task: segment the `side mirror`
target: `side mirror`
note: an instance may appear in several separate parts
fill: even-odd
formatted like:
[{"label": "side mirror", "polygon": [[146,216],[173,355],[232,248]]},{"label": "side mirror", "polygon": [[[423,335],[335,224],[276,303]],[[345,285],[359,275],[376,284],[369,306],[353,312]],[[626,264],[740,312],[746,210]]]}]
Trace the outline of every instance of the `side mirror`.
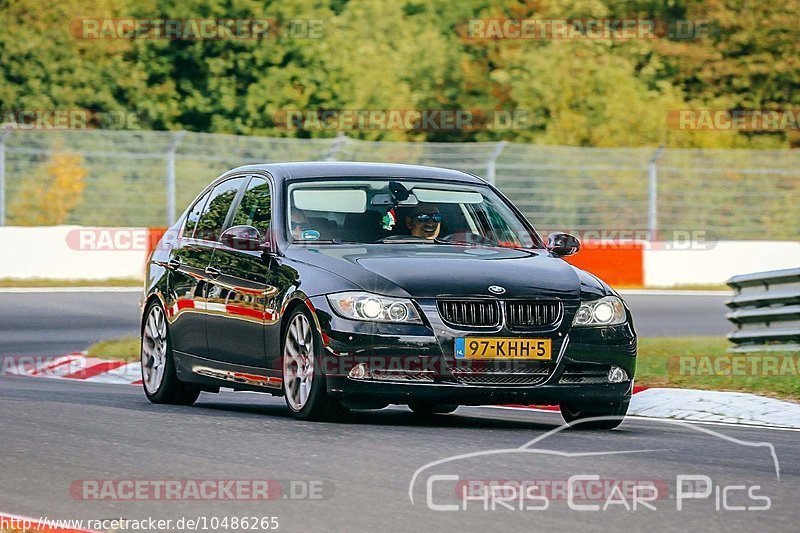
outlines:
[{"label": "side mirror", "polygon": [[548,236],[546,248],[552,253],[560,257],[574,255],[580,250],[580,245],[579,241],[575,236],[565,233],[553,233]]},{"label": "side mirror", "polygon": [[243,251],[256,251],[264,249],[265,243],[262,242],[262,238],[259,231],[255,227],[247,225],[240,225],[231,227],[224,231],[220,237],[220,241],[226,246],[233,249]]}]

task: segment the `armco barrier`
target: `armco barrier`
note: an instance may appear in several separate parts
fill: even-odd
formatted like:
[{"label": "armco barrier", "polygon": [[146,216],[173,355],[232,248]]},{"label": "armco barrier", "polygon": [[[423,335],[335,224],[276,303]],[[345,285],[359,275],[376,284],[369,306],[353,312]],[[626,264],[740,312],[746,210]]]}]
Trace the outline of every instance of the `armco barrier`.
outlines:
[{"label": "armco barrier", "polygon": [[800,351],[800,268],[787,269],[734,276],[726,283],[735,290],[735,296],[725,303],[731,310],[725,317],[737,327],[726,337],[736,345],[730,351],[737,352],[774,351]]}]

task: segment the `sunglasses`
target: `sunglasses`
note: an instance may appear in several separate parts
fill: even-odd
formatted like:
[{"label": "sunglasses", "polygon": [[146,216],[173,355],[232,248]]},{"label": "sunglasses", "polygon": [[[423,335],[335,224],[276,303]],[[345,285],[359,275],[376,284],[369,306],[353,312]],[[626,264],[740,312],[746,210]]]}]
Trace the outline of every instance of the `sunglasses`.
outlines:
[{"label": "sunglasses", "polygon": [[307,223],[303,222],[291,222],[291,230],[295,230],[299,229],[304,231],[309,229],[309,227]]},{"label": "sunglasses", "polygon": [[427,223],[431,221],[435,223],[441,223],[443,219],[442,213],[435,213],[431,214],[423,213],[419,213],[414,217],[418,222],[423,223]]}]

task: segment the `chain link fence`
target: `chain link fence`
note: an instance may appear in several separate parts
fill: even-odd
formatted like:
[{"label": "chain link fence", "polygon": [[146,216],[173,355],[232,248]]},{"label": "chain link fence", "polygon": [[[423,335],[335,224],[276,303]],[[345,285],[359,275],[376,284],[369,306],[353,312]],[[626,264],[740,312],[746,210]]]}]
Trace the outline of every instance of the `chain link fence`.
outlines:
[{"label": "chain link fence", "polygon": [[248,163],[315,160],[369,161],[424,164],[458,169],[477,174],[496,184],[524,213],[537,228],[549,230],[648,231],[704,231],[709,239],[797,240],[800,217],[800,150],[779,151],[568,147],[506,143],[413,143],[361,141],[343,136],[325,139],[268,138],[184,132],[83,130],[79,131],[13,131],[0,132],[0,225],[30,225],[20,207],[55,183],[53,164],[55,153],[79,154],[81,167],[86,171],[85,188],[63,223],[94,226],[166,226],[209,181],[228,169]]}]

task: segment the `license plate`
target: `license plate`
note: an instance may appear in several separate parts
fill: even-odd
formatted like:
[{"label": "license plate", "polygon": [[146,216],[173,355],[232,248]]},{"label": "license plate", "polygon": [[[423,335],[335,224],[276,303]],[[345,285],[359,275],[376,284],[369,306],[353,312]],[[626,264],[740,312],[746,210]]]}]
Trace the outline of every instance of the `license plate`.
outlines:
[{"label": "license plate", "polygon": [[537,360],[551,360],[551,339],[502,338],[492,337],[468,337],[464,338],[456,338],[455,347],[455,359],[514,359]]}]

